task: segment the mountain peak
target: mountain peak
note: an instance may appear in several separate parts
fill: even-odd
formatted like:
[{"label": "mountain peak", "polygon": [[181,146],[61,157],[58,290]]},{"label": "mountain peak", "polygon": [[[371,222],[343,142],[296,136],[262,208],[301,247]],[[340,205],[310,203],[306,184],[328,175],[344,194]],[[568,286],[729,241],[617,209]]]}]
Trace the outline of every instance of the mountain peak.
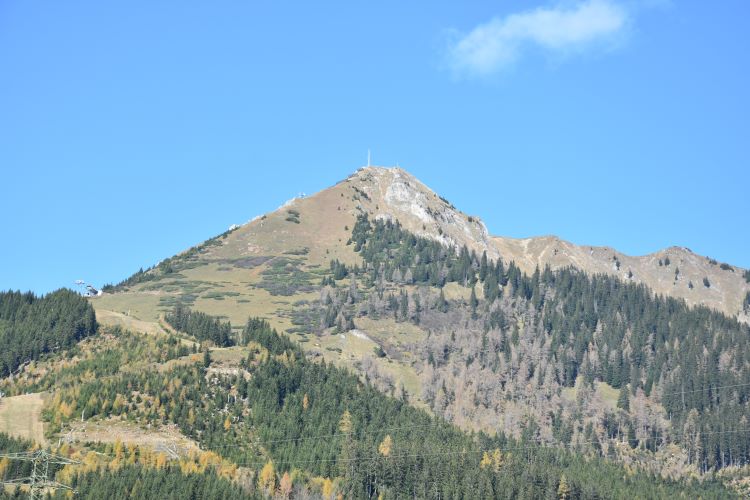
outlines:
[{"label": "mountain peak", "polygon": [[452,247],[461,247],[466,246],[480,254],[486,251],[489,257],[498,258],[499,254],[491,243],[490,235],[484,223],[477,217],[464,214],[446,199],[440,196],[407,171],[400,167],[370,167],[362,167],[346,180],[360,195],[361,208],[366,208],[375,218],[397,220],[407,229],[420,236],[427,237]]}]

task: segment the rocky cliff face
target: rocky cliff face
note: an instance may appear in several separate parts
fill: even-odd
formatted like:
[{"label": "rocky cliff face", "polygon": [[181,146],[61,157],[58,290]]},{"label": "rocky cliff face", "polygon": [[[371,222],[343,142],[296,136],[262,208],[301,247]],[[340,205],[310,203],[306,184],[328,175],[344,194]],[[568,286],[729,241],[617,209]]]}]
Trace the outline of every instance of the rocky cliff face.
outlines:
[{"label": "rocky cliff face", "polygon": [[359,170],[346,181],[353,187],[367,194],[363,206],[372,211],[376,218],[397,219],[407,229],[416,234],[434,239],[448,246],[459,247],[466,246],[480,254],[486,250],[490,258],[496,259],[499,255],[484,223],[478,218],[462,213],[446,199],[442,198],[410,174],[399,168],[366,167]]}]

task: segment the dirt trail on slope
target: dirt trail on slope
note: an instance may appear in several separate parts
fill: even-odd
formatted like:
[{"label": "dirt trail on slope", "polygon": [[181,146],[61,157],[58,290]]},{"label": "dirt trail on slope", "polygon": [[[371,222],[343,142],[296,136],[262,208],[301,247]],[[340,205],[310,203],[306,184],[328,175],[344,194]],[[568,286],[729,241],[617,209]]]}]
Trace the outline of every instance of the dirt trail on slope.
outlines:
[{"label": "dirt trail on slope", "polygon": [[117,312],[108,310],[96,309],[96,317],[97,321],[106,325],[116,326],[118,325],[128,330],[137,331],[154,335],[161,335],[166,334],[164,330],[158,323],[145,321]]},{"label": "dirt trail on slope", "polygon": [[182,338],[180,334],[167,325],[164,325],[159,322],[153,322],[141,320],[125,314],[109,310],[97,309],[96,314],[97,321],[101,324],[112,326],[120,326],[126,330],[134,331],[156,336],[173,334],[178,337],[181,343],[190,347],[198,344],[194,341]]}]

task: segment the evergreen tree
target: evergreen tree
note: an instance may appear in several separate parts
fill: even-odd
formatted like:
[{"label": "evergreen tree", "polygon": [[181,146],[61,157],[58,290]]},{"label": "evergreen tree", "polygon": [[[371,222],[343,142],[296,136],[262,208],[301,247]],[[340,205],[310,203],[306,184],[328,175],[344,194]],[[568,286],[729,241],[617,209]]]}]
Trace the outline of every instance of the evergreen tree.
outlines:
[{"label": "evergreen tree", "polygon": [[622,409],[627,412],[630,408],[629,397],[629,392],[626,386],[624,384],[620,390],[619,396],[617,402],[617,407]]},{"label": "evergreen tree", "polygon": [[408,318],[409,314],[409,301],[407,292],[402,291],[400,297],[400,320],[405,322]]},{"label": "evergreen tree", "polygon": [[469,304],[471,308],[473,314],[476,315],[477,308],[479,303],[478,299],[476,295],[476,292],[474,287],[472,287],[469,302]]},{"label": "evergreen tree", "polygon": [[487,276],[488,270],[488,262],[487,255],[486,251],[484,251],[481,259],[479,275],[479,280],[483,282],[484,282]]},{"label": "evergreen tree", "polygon": [[[443,288],[441,288],[440,291],[436,305],[436,307],[439,311],[444,313],[448,311],[449,305],[449,304],[445,297]],[[750,293],[749,296],[750,298]]]}]

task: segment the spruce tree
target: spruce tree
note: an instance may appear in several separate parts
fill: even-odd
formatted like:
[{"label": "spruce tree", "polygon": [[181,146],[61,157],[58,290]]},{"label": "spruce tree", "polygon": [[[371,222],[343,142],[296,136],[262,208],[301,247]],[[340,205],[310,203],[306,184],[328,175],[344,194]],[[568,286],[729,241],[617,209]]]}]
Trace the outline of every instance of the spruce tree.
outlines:
[{"label": "spruce tree", "polygon": [[627,386],[623,385],[620,390],[619,396],[617,402],[617,407],[622,409],[628,412],[630,408],[629,405],[629,396]]},{"label": "spruce tree", "polygon": [[408,318],[408,312],[409,306],[408,295],[405,291],[401,293],[400,310],[400,316],[401,321],[406,321]]},{"label": "spruce tree", "polygon": [[479,275],[479,279],[483,282],[486,278],[488,270],[488,265],[487,254],[484,250],[481,260]]},{"label": "spruce tree", "polygon": [[437,308],[439,311],[444,313],[448,311],[448,303],[445,297],[443,289],[441,287],[439,296],[437,302]]},{"label": "spruce tree", "polygon": [[479,303],[478,298],[477,299],[475,288],[472,288],[470,297],[469,304],[472,310],[472,313],[475,314]]}]

